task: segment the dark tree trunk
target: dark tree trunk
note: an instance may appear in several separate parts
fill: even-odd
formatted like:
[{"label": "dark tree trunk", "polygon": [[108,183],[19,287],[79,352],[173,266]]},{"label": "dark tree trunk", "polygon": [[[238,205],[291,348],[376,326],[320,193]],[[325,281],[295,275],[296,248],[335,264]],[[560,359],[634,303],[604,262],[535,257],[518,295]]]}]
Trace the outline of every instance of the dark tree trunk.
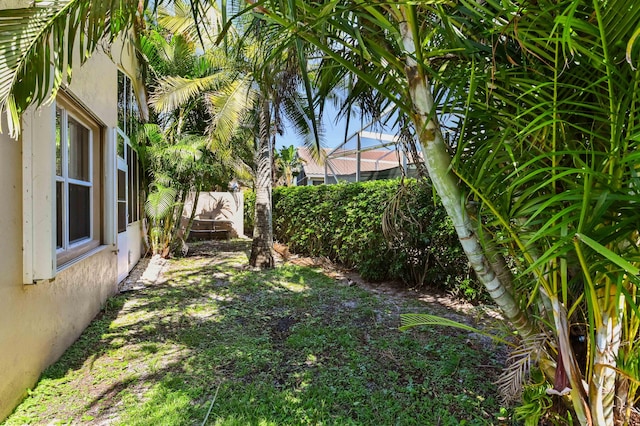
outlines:
[{"label": "dark tree trunk", "polygon": [[272,171],[271,160],[270,135],[269,129],[270,125],[270,106],[267,100],[262,102],[260,114],[260,136],[257,157],[256,183],[255,188],[256,194],[254,228],[252,247],[249,263],[252,267],[270,268],[274,267],[273,242],[272,213],[272,203],[271,199],[272,185]]}]

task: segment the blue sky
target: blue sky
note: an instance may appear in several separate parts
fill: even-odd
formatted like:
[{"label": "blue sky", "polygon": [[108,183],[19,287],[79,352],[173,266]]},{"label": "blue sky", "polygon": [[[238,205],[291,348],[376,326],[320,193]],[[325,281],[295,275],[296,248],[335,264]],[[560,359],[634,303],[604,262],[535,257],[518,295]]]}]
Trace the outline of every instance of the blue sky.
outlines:
[{"label": "blue sky", "polygon": [[[345,135],[346,119],[343,118],[336,121],[337,113],[337,109],[333,106],[327,103],[323,118],[323,125],[324,135],[323,142],[325,148],[334,148],[344,142]],[[287,125],[285,129],[285,134],[276,138],[276,149],[292,145],[297,146],[303,146],[303,141],[301,137],[297,135],[295,131],[291,125]],[[350,137],[356,132],[360,130],[363,125],[368,123],[362,123],[359,114],[353,114],[349,126],[348,137]],[[368,140],[362,140],[363,147],[376,141]],[[350,148],[355,148],[355,138],[347,146]],[[386,133],[394,133],[392,130],[388,129]]]},{"label": "blue sky", "polygon": [[[335,147],[343,142],[345,133],[346,120],[342,119],[336,123],[335,119],[337,115],[337,111],[333,106],[327,105],[323,118],[324,141],[325,147]],[[290,145],[299,146],[303,146],[303,141],[301,137],[297,135],[292,125],[288,124],[285,129],[285,134],[276,138],[276,148],[279,149]],[[352,117],[350,125],[349,137],[354,132],[358,130],[360,125],[360,120]]]}]

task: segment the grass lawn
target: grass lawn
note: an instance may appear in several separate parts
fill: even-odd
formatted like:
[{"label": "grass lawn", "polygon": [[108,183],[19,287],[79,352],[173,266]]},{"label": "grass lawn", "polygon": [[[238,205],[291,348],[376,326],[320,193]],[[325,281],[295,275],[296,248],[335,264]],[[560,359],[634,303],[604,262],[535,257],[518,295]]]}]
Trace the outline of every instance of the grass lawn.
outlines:
[{"label": "grass lawn", "polygon": [[121,294],[109,300],[101,313],[58,362],[46,370],[28,397],[6,421],[6,425],[43,424],[201,425],[206,418],[209,425],[427,425],[498,424],[497,390],[493,384],[502,366],[492,352],[499,350],[460,330],[437,328],[399,332],[399,314],[405,312],[431,312],[429,306],[412,298],[387,296],[331,278],[312,268],[290,265],[263,272],[246,270],[248,242],[236,242],[202,246],[194,256],[171,261],[162,281],[139,291]]}]

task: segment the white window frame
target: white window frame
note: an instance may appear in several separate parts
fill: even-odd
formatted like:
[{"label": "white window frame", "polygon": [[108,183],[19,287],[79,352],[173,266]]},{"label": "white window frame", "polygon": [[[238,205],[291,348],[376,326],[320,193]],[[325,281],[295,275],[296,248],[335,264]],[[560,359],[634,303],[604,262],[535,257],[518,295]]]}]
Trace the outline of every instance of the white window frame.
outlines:
[{"label": "white window frame", "polygon": [[[91,113],[69,92],[61,89],[54,103],[37,108],[31,106],[23,113],[21,138],[22,148],[22,203],[23,257],[22,267],[24,284],[35,284],[53,280],[60,271],[104,248],[111,242],[115,245],[115,234],[111,234],[113,222],[112,214],[102,208],[109,194],[113,194],[113,173],[109,173],[110,160],[109,153],[114,154],[108,143],[114,143],[110,133],[104,132],[105,124]],[[72,118],[89,130],[90,141],[87,150],[91,158],[88,166],[91,183],[90,194],[92,207],[90,213],[90,237],[67,245],[67,250],[62,252],[57,249],[57,206],[56,129],[56,106],[60,106],[68,112]],[[62,197],[68,198],[68,193]]]},{"label": "white window frame", "polygon": [[[118,144],[121,137],[123,144],[123,156],[119,155],[117,145],[116,148],[116,178],[115,192],[116,194],[116,216],[115,214],[116,229],[117,233],[126,232],[129,225],[129,174],[127,159],[127,148],[129,145],[129,138],[120,128],[116,128],[116,144]],[[118,193],[119,191],[119,179],[118,174],[120,170],[124,170],[125,174],[125,179],[124,200],[121,200]],[[124,229],[120,230],[120,225],[119,204],[124,201],[125,217]]]},{"label": "white window frame", "polygon": [[[93,154],[94,137],[92,127],[85,124],[82,118],[76,115],[68,109],[60,105],[56,105],[56,117],[59,110],[60,112],[61,152],[61,172],[62,176],[58,176],[56,170],[56,192],[57,190],[57,183],[62,183],[62,224],[63,228],[62,233],[62,246],[56,249],[56,254],[59,255],[75,248],[81,247],[94,240],[94,185]],[[75,241],[71,242],[69,237],[70,231],[69,216],[69,184],[89,187],[89,236]],[[69,176],[69,153],[71,142],[69,138],[69,116],[88,131],[88,181],[71,178]]]},{"label": "white window frame", "polygon": [[[123,142],[123,156],[117,155],[126,165],[126,183],[125,187],[126,211],[126,228],[143,219],[144,214],[141,205],[140,189],[141,169],[138,154],[131,143],[131,139],[134,135],[131,126],[133,120],[137,121],[140,114],[139,107],[130,77],[127,73],[120,70],[118,72],[118,100],[119,104],[118,119],[118,127],[116,130],[116,140],[122,138]],[[119,215],[116,211],[116,227],[118,228]],[[133,192],[138,196],[134,197],[137,202],[133,203],[134,199]],[[130,158],[130,151],[136,154]],[[134,189],[132,186],[134,179],[136,184]],[[134,214],[133,217],[129,214],[131,209]]]},{"label": "white window frame", "polygon": [[[105,228],[105,224],[109,221],[107,212],[102,208],[105,198],[105,194],[108,190],[105,179],[101,174],[102,168],[106,167],[103,147],[100,142],[103,137],[103,125],[92,115],[70,94],[58,94],[53,113],[54,117],[53,139],[49,143],[55,145],[55,120],[56,110],[63,110],[61,121],[61,140],[65,142],[65,147],[61,149],[62,160],[63,196],[63,233],[62,237],[63,243],[61,248],[57,247],[57,210],[54,205],[53,227],[54,229],[53,242],[56,272],[61,270],[92,253],[96,249],[106,243],[108,233]],[[65,134],[68,130],[68,117],[70,117],[89,132],[89,141],[88,154],[89,158],[88,171],[89,181],[75,179],[68,177],[68,155],[69,141]],[[89,188],[89,237],[72,242],[68,239],[70,234],[68,205],[69,195],[69,183]],[[55,166],[56,155],[54,146],[53,167],[52,177],[54,190],[53,195],[55,201],[57,183],[62,180],[58,178]]]},{"label": "white window frame", "polygon": [[129,226],[141,220],[140,213],[140,165],[138,153],[131,144],[128,138],[125,148],[126,152],[127,174],[127,225]]}]

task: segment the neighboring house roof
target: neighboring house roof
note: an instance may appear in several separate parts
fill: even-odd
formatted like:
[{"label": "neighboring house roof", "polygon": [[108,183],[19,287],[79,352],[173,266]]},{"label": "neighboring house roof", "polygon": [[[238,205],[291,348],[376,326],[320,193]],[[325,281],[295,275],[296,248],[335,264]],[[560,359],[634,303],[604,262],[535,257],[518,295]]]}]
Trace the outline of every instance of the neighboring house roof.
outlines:
[{"label": "neighboring house roof", "polygon": [[[378,149],[361,152],[360,172],[372,172],[386,170],[400,167],[402,163],[400,153],[396,150]],[[356,174],[357,163],[356,154],[352,150],[346,151],[344,156],[326,160],[328,163],[328,173],[331,175],[335,174],[339,176],[352,175]],[[306,176],[310,178],[315,177],[324,177],[325,173],[325,165],[317,162],[313,157],[309,149],[301,146],[297,151],[299,157],[303,162],[302,168]],[[321,155],[325,158],[334,149],[323,149]],[[340,154],[339,150],[332,154],[332,157]]]}]

